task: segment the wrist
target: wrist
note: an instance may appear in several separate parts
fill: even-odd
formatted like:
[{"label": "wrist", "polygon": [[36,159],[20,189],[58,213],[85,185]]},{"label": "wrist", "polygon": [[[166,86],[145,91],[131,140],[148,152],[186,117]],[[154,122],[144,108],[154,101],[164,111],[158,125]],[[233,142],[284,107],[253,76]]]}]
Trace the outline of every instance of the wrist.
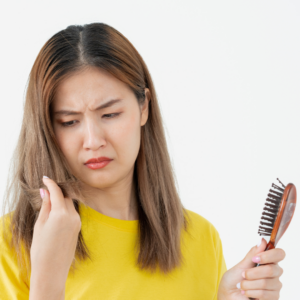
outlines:
[{"label": "wrist", "polygon": [[46,287],[41,287],[40,286],[36,287],[30,288],[29,300],[41,300],[39,299],[48,300],[64,300],[65,298],[65,293],[64,289],[61,290],[56,288]]},{"label": "wrist", "polygon": [[217,296],[217,300],[226,300],[227,298],[226,294],[220,289],[219,288]]},{"label": "wrist", "polygon": [[218,288],[217,300],[224,300],[229,299],[227,290],[226,289],[226,284],[225,284],[227,272],[225,273],[224,273],[220,281]]},{"label": "wrist", "polygon": [[44,277],[43,275],[39,276],[31,275],[30,282],[30,295],[29,300],[41,300],[39,299],[48,300],[63,300],[65,296],[65,282],[60,281],[56,280],[54,275],[52,279]]}]

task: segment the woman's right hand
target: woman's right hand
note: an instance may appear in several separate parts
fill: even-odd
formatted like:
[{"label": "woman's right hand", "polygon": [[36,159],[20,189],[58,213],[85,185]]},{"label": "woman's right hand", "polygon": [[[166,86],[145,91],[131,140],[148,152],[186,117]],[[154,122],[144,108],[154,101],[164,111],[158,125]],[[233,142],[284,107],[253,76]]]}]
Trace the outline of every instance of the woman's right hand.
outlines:
[{"label": "woman's right hand", "polygon": [[[277,248],[265,251],[267,246],[267,242],[264,238],[260,237],[261,243],[251,248],[242,261],[241,261],[223,274],[219,285],[218,294],[218,300],[247,300],[251,299],[270,300],[278,300],[280,295],[280,291],[282,287],[282,284],[278,278],[283,274],[283,269],[277,264],[285,258],[285,253],[283,249]],[[260,266],[256,267],[257,259],[258,257]]]},{"label": "woman's right hand", "polygon": [[30,300],[39,299],[56,299],[64,299],[65,284],[71,264],[74,258],[78,237],[81,227],[81,220],[79,215],[74,206],[72,199],[64,196],[59,186],[53,180],[44,177],[43,180],[49,191],[43,189],[44,193],[43,203],[37,220],[34,227],[33,235],[33,239],[30,252],[31,262],[30,295]]}]

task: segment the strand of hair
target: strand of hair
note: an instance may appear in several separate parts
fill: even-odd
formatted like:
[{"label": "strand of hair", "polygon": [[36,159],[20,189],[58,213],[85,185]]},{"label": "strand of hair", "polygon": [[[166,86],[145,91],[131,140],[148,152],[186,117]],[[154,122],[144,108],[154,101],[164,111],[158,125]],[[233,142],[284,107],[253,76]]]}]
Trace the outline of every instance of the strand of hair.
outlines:
[{"label": "strand of hair", "polygon": [[286,187],[279,179],[278,177],[277,179],[281,185],[285,188],[286,188]]},{"label": "strand of hair", "polygon": [[285,192],[283,191],[285,190],[275,184],[273,182],[272,187],[277,189],[281,191],[281,192]]}]

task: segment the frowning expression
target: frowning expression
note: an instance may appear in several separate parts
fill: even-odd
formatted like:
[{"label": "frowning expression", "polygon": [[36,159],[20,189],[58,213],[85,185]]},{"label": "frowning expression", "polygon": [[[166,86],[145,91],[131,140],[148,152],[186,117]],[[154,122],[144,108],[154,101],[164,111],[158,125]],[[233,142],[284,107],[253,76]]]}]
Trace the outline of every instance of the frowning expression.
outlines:
[{"label": "frowning expression", "polygon": [[[71,168],[74,175],[90,186],[101,188],[108,187],[133,174],[134,164],[140,148],[140,137],[141,127],[146,123],[148,116],[148,89],[145,89],[146,99],[143,107],[139,104],[132,90],[124,83],[107,72],[94,67],[90,67],[67,78],[58,86],[55,98],[51,106],[52,123],[59,145]],[[85,165],[87,160],[104,156],[113,159],[104,167],[92,170]]]}]

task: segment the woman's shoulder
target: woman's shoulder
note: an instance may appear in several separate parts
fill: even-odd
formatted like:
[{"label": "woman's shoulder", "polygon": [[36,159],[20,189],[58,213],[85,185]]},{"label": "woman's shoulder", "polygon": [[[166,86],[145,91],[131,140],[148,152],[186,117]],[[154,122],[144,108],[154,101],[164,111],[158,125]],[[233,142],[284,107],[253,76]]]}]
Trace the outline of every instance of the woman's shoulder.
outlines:
[{"label": "woman's shoulder", "polygon": [[[18,295],[18,299],[28,299],[29,292],[30,278],[30,273],[26,274],[26,263],[29,267],[29,261],[24,255],[24,248],[22,248],[21,257],[20,257],[11,243],[12,239],[12,234],[10,226],[12,220],[13,212],[12,213],[8,213],[0,217],[0,261],[1,259],[0,268],[0,273],[4,280],[0,280],[0,288],[1,299],[16,299],[14,296]],[[4,298],[1,297],[3,295]],[[26,260],[22,259],[25,258]]]},{"label": "woman's shoulder", "polygon": [[191,222],[189,222],[190,226],[189,225],[190,233],[195,237],[196,237],[201,240],[205,239],[210,240],[216,245],[220,239],[219,233],[215,226],[206,218],[200,214],[194,211],[187,209],[185,209]]},{"label": "woman's shoulder", "polygon": [[13,212],[2,215],[0,218],[0,244],[1,250],[11,250],[11,246],[10,244],[12,237],[12,235],[10,225],[12,220]]},{"label": "woman's shoulder", "polygon": [[205,229],[211,229],[216,230],[215,226],[206,218],[198,213],[194,211],[188,209],[184,209],[187,211],[188,215],[192,221],[196,226],[200,226],[204,228]]},{"label": "woman's shoulder", "polygon": [[15,247],[16,238],[13,239],[13,235],[11,225],[12,220],[14,212],[15,211],[8,213],[0,217],[0,259],[4,260],[6,259],[12,262],[11,257],[15,261],[16,257],[17,259],[18,253],[22,255],[22,257],[26,257],[25,253],[25,249],[23,240],[19,240],[18,250],[22,251],[19,253]]},{"label": "woman's shoulder", "polygon": [[[200,214],[191,210],[185,209],[191,221],[191,225],[185,235],[184,244],[184,249],[187,259],[191,259],[193,265],[195,264],[201,274],[206,274],[207,278],[213,278],[215,282],[216,276],[220,277],[227,269],[223,252],[222,242],[220,238],[219,233],[215,226],[206,218]],[[202,270],[209,270],[209,273],[204,273],[206,272]]]}]

